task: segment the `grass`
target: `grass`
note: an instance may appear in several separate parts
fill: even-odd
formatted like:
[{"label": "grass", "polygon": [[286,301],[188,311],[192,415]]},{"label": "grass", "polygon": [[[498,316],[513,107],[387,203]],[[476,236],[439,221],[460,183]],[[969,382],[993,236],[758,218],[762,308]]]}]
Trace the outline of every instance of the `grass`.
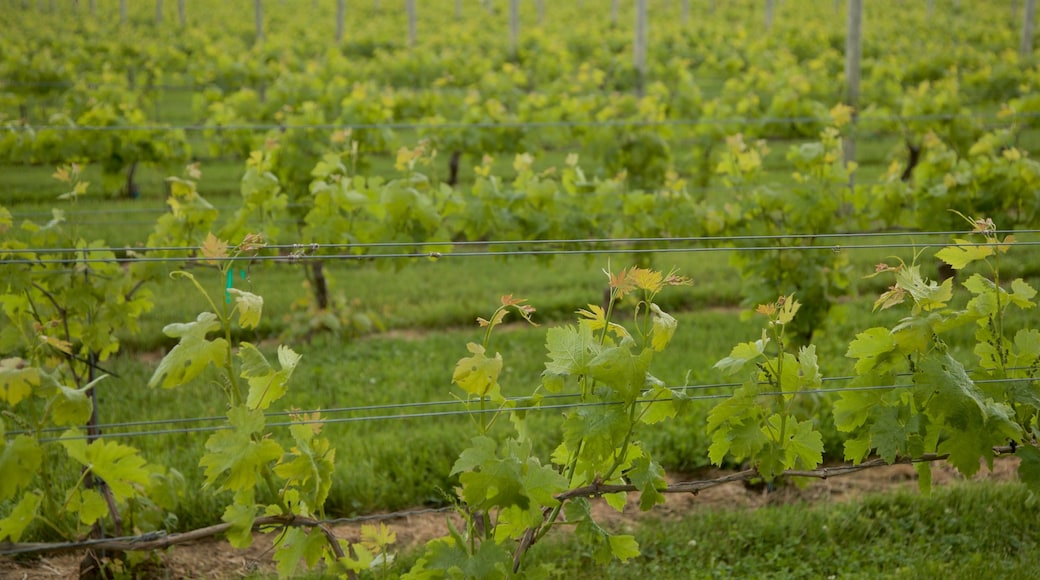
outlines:
[{"label": "grass", "polygon": [[628,563],[598,563],[574,540],[568,537],[533,548],[530,561],[539,563],[530,576],[602,578],[666,577],[673,578],[993,578],[1033,578],[1040,553],[1040,534],[1035,523],[1040,516],[1040,502],[1021,484],[967,483],[943,488],[926,497],[910,491],[871,496],[847,503],[814,505],[795,504],[754,510],[699,510],[680,519],[661,519],[645,522],[634,530],[643,554]]}]

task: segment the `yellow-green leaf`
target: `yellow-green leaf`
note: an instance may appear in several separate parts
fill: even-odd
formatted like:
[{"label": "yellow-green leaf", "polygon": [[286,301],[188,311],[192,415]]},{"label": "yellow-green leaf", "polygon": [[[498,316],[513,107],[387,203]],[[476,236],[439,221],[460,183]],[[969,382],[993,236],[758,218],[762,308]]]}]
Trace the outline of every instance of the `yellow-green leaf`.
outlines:
[{"label": "yellow-green leaf", "polygon": [[655,304],[651,303],[650,307],[652,320],[651,339],[651,347],[658,352],[663,351],[673,336],[677,326],[677,322],[675,318],[663,311]]},{"label": "yellow-green leaf", "polygon": [[985,259],[993,254],[994,250],[992,246],[985,244],[973,244],[969,240],[955,239],[956,246],[949,246],[942,249],[936,253],[936,257],[948,264],[956,270],[962,269],[972,262]]},{"label": "yellow-green leaf", "polygon": [[234,288],[230,288],[226,291],[235,296],[236,305],[239,315],[239,325],[243,328],[255,328],[259,323],[261,316],[264,302],[262,296]]},{"label": "yellow-green leaf", "polygon": [[12,406],[16,405],[21,401],[30,396],[33,387],[40,384],[40,377],[38,369],[31,367],[25,367],[25,361],[19,358],[7,358],[0,361],[0,399]]},{"label": "yellow-green leaf", "polygon": [[12,542],[18,542],[25,530],[36,516],[42,499],[41,495],[37,493],[30,493],[23,496],[19,502],[10,513],[8,517],[0,520],[0,542],[7,538]]},{"label": "yellow-green leaf", "polygon": [[471,342],[466,347],[473,356],[460,359],[457,363],[451,380],[469,394],[481,397],[485,396],[491,391],[497,391],[497,379],[503,367],[503,361],[501,355],[496,353],[495,358],[487,358],[483,346]]},{"label": "yellow-green leaf", "polygon": [[150,387],[160,385],[166,389],[182,385],[192,380],[202,373],[211,362],[219,365],[227,357],[228,343],[224,338],[218,338],[211,341],[206,338],[206,334],[219,329],[221,325],[215,314],[208,312],[198,314],[196,321],[189,323],[176,323],[165,326],[163,332],[169,336],[180,339],[179,343],[163,358],[149,382]]}]

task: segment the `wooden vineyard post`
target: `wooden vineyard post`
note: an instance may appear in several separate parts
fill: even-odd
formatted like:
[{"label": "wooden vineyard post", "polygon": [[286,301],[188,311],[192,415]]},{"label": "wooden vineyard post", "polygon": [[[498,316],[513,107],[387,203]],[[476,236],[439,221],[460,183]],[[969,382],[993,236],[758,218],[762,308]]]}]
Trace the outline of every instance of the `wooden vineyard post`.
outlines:
[{"label": "wooden vineyard post", "polygon": [[337,0],[336,41],[339,45],[343,40],[346,5],[346,0]]},{"label": "wooden vineyard post", "polygon": [[771,30],[773,24],[774,16],[774,0],[766,0],[765,13],[765,28],[767,32]]},{"label": "wooden vineyard post", "polygon": [[416,29],[417,26],[416,21],[416,5],[415,0],[406,0],[406,6],[408,18],[408,44],[410,47],[415,45],[417,32]]},{"label": "wooden vineyard post", "polygon": [[636,0],[635,28],[634,43],[634,65],[639,77],[638,82],[639,91],[641,92],[646,74],[647,66],[647,0]]},{"label": "wooden vineyard post", "polygon": [[[862,22],[863,0],[848,0],[846,57],[845,70],[847,87],[846,104],[853,108],[852,119],[848,135],[844,140],[844,155],[846,164],[854,162],[856,157],[854,136],[855,132],[858,101],[860,89],[860,69],[862,49]],[[853,171],[849,173],[850,189],[854,184]]]},{"label": "wooden vineyard post", "polygon": [[262,0],[254,0],[255,33],[255,42],[258,44],[262,42],[263,38],[263,29],[262,25],[263,15]]},{"label": "wooden vineyard post", "polygon": [[1032,60],[1034,24],[1036,16],[1036,0],[1025,0],[1023,12],[1022,35],[1020,46],[1020,56],[1022,60],[1027,62]]},{"label": "wooden vineyard post", "polygon": [[510,54],[514,59],[518,56],[519,20],[519,0],[510,0],[509,15],[510,41]]},{"label": "wooden vineyard post", "polygon": [[186,13],[185,0],[178,0],[177,5],[178,11],[178,15],[180,26],[183,27],[186,25]]},{"label": "wooden vineyard post", "polygon": [[161,26],[162,20],[163,0],[156,0],[155,17],[155,22],[157,27]]}]

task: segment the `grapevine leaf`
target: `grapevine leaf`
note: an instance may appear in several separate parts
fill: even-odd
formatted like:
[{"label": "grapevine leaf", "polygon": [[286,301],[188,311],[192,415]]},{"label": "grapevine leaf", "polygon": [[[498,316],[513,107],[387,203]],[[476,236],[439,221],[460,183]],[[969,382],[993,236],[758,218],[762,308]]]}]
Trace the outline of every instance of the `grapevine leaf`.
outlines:
[{"label": "grapevine leaf", "polygon": [[859,464],[867,455],[871,448],[869,436],[862,435],[851,439],[847,439],[844,443],[844,456],[845,460],[853,462],[853,464]]},{"label": "grapevine leaf", "polygon": [[879,394],[875,391],[850,391],[841,392],[838,399],[833,403],[833,409],[832,413],[835,425],[838,430],[844,432],[850,432],[864,424],[870,418],[873,406],[879,404]]},{"label": "grapevine leaf", "polygon": [[855,370],[860,374],[865,374],[876,366],[878,358],[896,348],[896,340],[888,329],[881,327],[874,327],[858,334],[850,344],[846,353],[846,357],[858,359],[855,365]]},{"label": "grapevine leaf", "polygon": [[467,344],[467,348],[473,356],[460,359],[457,363],[451,380],[469,394],[479,397],[484,397],[490,392],[495,393],[499,390],[497,381],[503,367],[503,359],[497,352],[493,359],[486,356],[484,347],[471,342]]},{"label": "grapevine leaf", "polygon": [[967,374],[962,364],[947,353],[942,355],[926,357],[918,366],[920,388],[932,395],[928,399],[927,411],[931,416],[945,420],[955,429],[962,429],[983,423],[987,415],[986,404],[981,393]]},{"label": "grapevine leaf", "polygon": [[0,471],[3,475],[0,479],[0,502],[6,501],[31,483],[42,463],[43,457],[43,452],[36,440],[26,435],[19,435],[12,440],[0,439]]},{"label": "grapevine leaf", "polygon": [[72,488],[67,495],[65,504],[70,512],[79,514],[79,521],[85,525],[92,525],[108,513],[108,508],[106,502],[99,492],[93,489],[86,489]]},{"label": "grapevine leaf", "polygon": [[0,542],[6,538],[15,543],[19,542],[23,533],[35,517],[39,509],[43,497],[38,492],[25,494],[6,518],[0,520]]},{"label": "grapevine leaf", "polygon": [[[1018,470],[1020,480],[1035,493],[1040,492],[1040,449],[1030,445],[1024,445],[1017,448],[1016,454],[1020,459],[1020,464]],[[0,533],[0,540],[4,536]]]},{"label": "grapevine leaf", "polygon": [[734,459],[739,461],[756,455],[769,441],[768,437],[764,434],[760,426],[754,421],[745,420],[741,422],[728,425],[726,429],[721,429],[713,433],[712,442],[709,448],[709,457],[714,464],[721,465],[722,461],[727,453],[732,453]]},{"label": "grapevine leaf", "polygon": [[542,465],[537,458],[532,457],[527,460],[522,480],[527,496],[542,506],[554,507],[560,503],[554,496],[567,490],[568,483],[567,478],[557,471],[550,465]]},{"label": "grapevine leaf", "polygon": [[648,402],[642,405],[643,410],[640,416],[640,421],[647,424],[654,424],[667,419],[674,418],[677,412],[675,401],[672,399],[675,395],[672,390],[662,385],[655,385],[651,393],[644,397]]},{"label": "grapevine leaf", "polygon": [[769,341],[768,337],[764,337],[754,342],[740,343],[733,348],[729,356],[722,359],[715,363],[714,368],[721,370],[725,375],[731,375],[741,371],[750,362],[762,356]]},{"label": "grapevine leaf", "polygon": [[223,473],[228,477],[218,489],[236,491],[251,489],[255,486],[262,469],[282,456],[283,451],[280,445],[273,440],[265,438],[255,442],[252,435],[263,430],[264,420],[263,411],[258,409],[250,410],[240,407],[229,410],[228,417],[234,429],[217,432],[208,439],[205,446],[208,453],[200,459],[200,466],[204,468],[208,484],[214,484]]},{"label": "grapevine leaf", "polygon": [[295,576],[301,559],[310,567],[315,566],[321,558],[326,540],[324,535],[315,529],[308,530],[298,527],[292,527],[285,532],[279,545],[274,554],[273,558],[278,562],[277,567],[280,578],[290,578]]},{"label": "grapevine leaf", "polygon": [[612,555],[622,561],[637,557],[641,554],[638,543],[632,535],[615,535],[608,538]]},{"label": "grapevine leaf", "polygon": [[776,316],[776,322],[781,325],[785,325],[791,322],[800,308],[801,304],[791,296],[782,297],[779,302],[781,302],[780,307],[777,311]]},{"label": "grapevine leaf", "polygon": [[800,348],[798,357],[800,378],[799,385],[799,389],[804,390],[813,390],[821,388],[822,384],[822,376],[819,369],[818,358],[816,352],[816,345],[811,345]]},{"label": "grapevine leaf", "polygon": [[304,503],[313,511],[323,505],[331,487],[335,453],[327,439],[316,437],[310,426],[297,424],[290,428],[296,444],[290,451],[290,455],[285,458],[274,469],[276,474],[286,479],[288,483],[300,489]]},{"label": "grapevine leaf", "polygon": [[952,297],[952,287],[953,279],[949,278],[939,284],[933,281],[926,281],[920,272],[920,267],[916,265],[899,269],[896,273],[896,279],[898,287],[902,288],[912,296],[917,308],[927,311],[931,311],[945,306]]},{"label": "grapevine leaf", "polygon": [[199,314],[195,322],[169,324],[162,331],[170,337],[180,338],[180,342],[163,358],[149,382],[149,387],[160,385],[165,388],[170,388],[185,384],[200,375],[210,363],[219,364],[227,356],[228,344],[225,339],[219,338],[212,341],[206,339],[205,335],[220,328],[221,324],[214,313],[204,312]]},{"label": "grapevine leaf", "polygon": [[990,462],[993,456],[992,443],[987,437],[980,437],[979,432],[972,430],[951,429],[947,434],[947,438],[941,442],[937,452],[949,454],[948,461],[966,477],[972,477],[980,468],[980,458],[985,458]]},{"label": "grapevine leaf", "polygon": [[139,455],[137,449],[120,443],[97,439],[87,444],[79,430],[69,430],[62,435],[61,442],[70,457],[79,462],[107,484],[117,499],[124,500],[135,495],[134,485],[145,486],[149,483],[150,477],[145,459]]},{"label": "grapevine leaf", "polygon": [[1040,357],[1040,330],[1034,329],[1022,329],[1016,333],[1014,340],[1015,351],[1014,355],[1015,359],[1012,366],[1025,367],[1032,366]]},{"label": "grapevine leaf", "polygon": [[[52,416],[55,423],[62,426],[77,425],[85,423],[90,419],[93,406],[87,392],[98,381],[96,380],[90,384],[80,389],[76,389],[59,384],[50,400]],[[99,380],[105,377],[100,377]]]},{"label": "grapevine leaf", "polygon": [[264,303],[263,297],[252,293],[234,288],[227,288],[228,293],[235,296],[236,306],[239,313],[239,324],[243,329],[254,328],[259,324],[261,317]]},{"label": "grapevine leaf", "polygon": [[627,493],[623,492],[604,494],[603,498],[606,503],[618,513],[622,513],[627,505]]},{"label": "grapevine leaf", "polygon": [[887,463],[892,464],[900,452],[906,445],[906,426],[900,421],[898,408],[886,406],[875,408],[873,415],[875,419],[870,430],[870,443],[876,449],[879,456]]},{"label": "grapevine leaf", "polygon": [[616,323],[610,322],[606,319],[606,313],[602,307],[594,304],[588,304],[589,310],[580,309],[576,312],[587,320],[582,321],[589,326],[590,330],[595,331],[606,327],[612,333],[620,340],[630,339],[630,335],[627,330],[623,326]]},{"label": "grapevine leaf", "polygon": [[301,357],[291,349],[283,344],[278,347],[278,356],[281,369],[276,371],[255,346],[249,343],[242,342],[239,349],[239,356],[242,362],[241,376],[247,379],[250,386],[246,404],[250,409],[266,409],[273,403],[285,395],[290,378]]},{"label": "grapevine leaf", "polygon": [[547,329],[546,338],[546,345],[548,352],[549,362],[544,363],[546,368],[542,375],[557,376],[570,376],[587,374],[589,370],[589,364],[597,354],[598,346],[593,337],[591,326],[587,323],[581,323],[577,327],[567,326]]},{"label": "grapevine leaf", "polygon": [[675,318],[662,310],[655,304],[651,302],[650,306],[652,322],[651,337],[651,346],[654,350],[659,352],[664,350],[674,334],[677,326],[677,322]]},{"label": "grapevine leaf", "polygon": [[396,532],[393,532],[391,528],[384,523],[380,522],[378,526],[366,524],[361,527],[361,544],[374,550],[378,550],[384,547],[397,543],[397,537]]},{"label": "grapevine leaf", "polygon": [[1037,306],[1032,300],[1038,292],[1028,284],[1019,278],[1012,281],[1011,285],[1012,291],[1008,296],[1013,304],[1023,309],[1028,309]]},{"label": "grapevine leaf", "polygon": [[628,346],[617,346],[604,348],[589,364],[589,374],[596,379],[611,387],[628,402],[634,401],[639,395],[646,382],[647,375],[653,354],[652,349],[645,349],[638,355],[633,355]]},{"label": "grapevine leaf", "polygon": [[[788,440],[783,442],[785,453],[785,468],[790,469],[800,468],[805,469],[814,469],[822,462],[823,444],[821,433],[814,429],[812,421],[808,420],[800,422],[789,420],[787,436]],[[776,420],[774,427],[779,428],[779,415],[773,415]]]},{"label": "grapevine leaf", "polygon": [[632,466],[626,473],[632,484],[641,492],[640,501],[640,510],[647,511],[665,501],[664,495],[657,489],[666,485],[663,468],[646,455],[642,455],[634,461]]},{"label": "grapevine leaf", "polygon": [[526,510],[530,505],[530,500],[525,493],[520,471],[520,464],[513,459],[499,459],[492,462],[483,463],[478,471],[468,471],[460,475],[463,497],[468,504],[476,509],[486,510],[496,507],[517,506]]},{"label": "grapevine leaf", "polygon": [[226,537],[231,545],[236,548],[247,548],[252,544],[253,538],[252,530],[256,514],[256,508],[253,504],[231,503],[225,510],[221,519],[230,525],[226,533]]},{"label": "grapevine leaf", "polygon": [[459,473],[476,470],[483,464],[493,461],[497,459],[497,445],[495,441],[489,437],[485,436],[477,436],[472,439],[469,447],[461,452],[452,469],[449,475],[454,475]]},{"label": "grapevine leaf", "polygon": [[200,248],[200,254],[205,258],[204,263],[214,265],[218,263],[218,260],[228,257],[228,243],[217,238],[211,231],[207,235]]},{"label": "grapevine leaf", "polygon": [[949,246],[940,250],[935,254],[937,258],[948,264],[956,270],[961,270],[972,262],[984,259],[992,255],[994,251],[992,245],[982,244],[973,244],[970,241],[962,239],[955,239],[956,246]]},{"label": "grapevine leaf", "polygon": [[40,384],[40,374],[37,368],[24,366],[25,362],[19,358],[7,358],[0,361],[0,401],[4,401],[12,407],[31,395],[33,387]]}]

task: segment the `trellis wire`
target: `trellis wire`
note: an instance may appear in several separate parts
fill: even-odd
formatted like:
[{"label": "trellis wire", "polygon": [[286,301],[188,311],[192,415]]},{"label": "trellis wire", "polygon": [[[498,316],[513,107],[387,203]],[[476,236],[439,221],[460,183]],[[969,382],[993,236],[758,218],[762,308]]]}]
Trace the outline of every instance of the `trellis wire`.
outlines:
[{"label": "trellis wire", "polygon": [[[283,428],[298,424],[309,425],[323,425],[376,422],[395,420],[457,417],[519,411],[530,412],[623,405],[622,401],[600,401],[478,409],[465,409],[353,417],[325,418],[269,423],[266,428]],[[757,393],[755,397],[769,397],[799,395],[824,395],[834,393],[891,390],[914,387],[909,384],[891,384],[783,391],[769,391]],[[215,432],[231,429],[229,424],[183,428],[107,433],[103,436],[109,438],[130,438]],[[635,403],[704,401],[724,399],[732,396],[732,392],[689,396],[681,398],[637,399]],[[117,425],[135,426],[189,422],[214,421],[219,418],[208,417],[196,419],[189,418],[118,424],[98,425],[98,429],[110,429]],[[369,407],[372,409],[419,407],[452,404],[447,401],[383,405]],[[1022,378],[984,379],[973,381],[977,384],[995,384],[1038,381],[1036,376]],[[88,439],[88,434],[37,439],[42,443],[81,439]],[[678,390],[714,388],[718,385],[691,385],[672,388]],[[329,413],[347,410],[313,410],[279,414],[290,414]],[[507,399],[514,402],[530,400],[529,396]],[[835,377],[824,380],[849,380],[856,377]],[[7,432],[12,435],[25,434],[22,430]],[[43,431],[60,431],[56,428],[48,428]],[[563,398],[572,398],[579,395],[564,395]],[[467,404],[462,401],[455,404]],[[366,408],[355,408],[350,411]]]},{"label": "trellis wire", "polygon": [[[287,251],[287,255],[244,255],[213,258],[198,256],[199,246],[85,247],[34,247],[11,249],[0,253],[9,255],[28,254],[115,254],[113,258],[8,258],[0,260],[0,265],[33,265],[107,263],[178,262],[188,261],[227,262],[282,262],[389,259],[502,257],[515,256],[541,256],[723,252],[824,251],[838,252],[871,249],[920,248],[921,244],[913,242],[895,242],[848,244],[832,243],[820,245],[805,243],[790,245],[729,245],[666,247],[616,247],[608,248],[586,247],[565,250],[558,246],[593,246],[597,244],[637,244],[698,243],[727,244],[741,242],[781,241],[794,239],[835,240],[858,238],[924,237],[969,235],[973,232],[930,232],[815,234],[796,233],[775,235],[663,237],[641,238],[595,238],[573,239],[459,241],[332,243],[318,242],[264,245],[257,248],[272,251]],[[364,251],[375,249],[442,246],[461,247],[496,247],[557,246],[537,249],[486,249],[482,251],[455,252],[426,251],[378,254],[316,254],[326,248],[341,251]],[[938,241],[945,247],[978,247],[986,242],[954,242]],[[990,234],[1038,234],[1040,230],[992,230]],[[147,257],[135,254],[160,252],[186,254],[182,256]],[[1016,240],[1014,246],[1040,246],[1040,241]]]},{"label": "trellis wire", "polygon": [[[455,252],[426,251],[368,254],[311,254],[269,255],[242,255],[213,258],[197,256],[165,257],[141,257],[133,256],[106,258],[72,258],[6,259],[0,260],[0,265],[64,265],[102,263],[130,264],[136,263],[211,262],[279,262],[296,263],[310,261],[370,261],[376,259],[408,259],[425,258],[434,259],[457,258],[585,255],[694,253],[784,251],[806,251],[811,250],[841,252],[849,250],[894,249],[921,248],[920,244],[908,243],[884,243],[880,244],[832,245],[793,245],[759,246],[658,248],[567,249],[479,251]],[[423,247],[450,246],[452,242],[430,242],[415,242],[408,245]],[[987,243],[943,243],[943,247],[975,247],[988,245]],[[1040,241],[1015,241],[1014,245],[1021,247],[1040,246]],[[298,248],[303,251],[314,245],[301,243]],[[804,239],[816,237],[812,235],[803,235]],[[799,237],[791,235],[784,238]]]},{"label": "trellis wire", "polygon": [[[825,122],[830,121],[830,117],[818,116],[800,116],[796,117],[742,117],[646,120],[634,119],[570,121],[443,122],[439,123],[405,122],[377,123],[250,123],[219,125],[198,124],[112,125],[23,125],[12,123],[0,125],[0,131],[95,131],[99,132],[114,131],[234,131],[384,129],[409,130],[446,130],[479,128],[488,129],[557,128],[586,127],[632,127],[689,126],[744,124],[803,123]],[[895,115],[862,116],[857,118],[858,123],[920,121],[939,121],[961,119],[1030,119],[1040,117],[1040,113],[1029,112],[999,113],[983,113],[973,112],[968,114],[950,113],[901,116]]]}]

